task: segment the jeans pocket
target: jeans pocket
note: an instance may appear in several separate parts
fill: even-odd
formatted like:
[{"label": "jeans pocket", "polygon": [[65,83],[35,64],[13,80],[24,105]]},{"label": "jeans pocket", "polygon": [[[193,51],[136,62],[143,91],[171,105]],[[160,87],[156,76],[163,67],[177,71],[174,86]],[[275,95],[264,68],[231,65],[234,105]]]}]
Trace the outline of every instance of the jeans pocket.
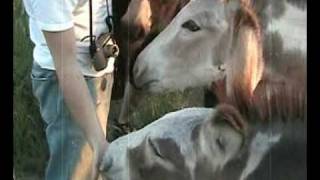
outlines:
[{"label": "jeans pocket", "polygon": [[31,75],[32,83],[32,90],[33,94],[36,98],[38,101],[41,115],[44,121],[48,124],[52,122],[56,119],[58,118],[58,112],[57,105],[59,98],[60,94],[57,83],[55,71],[51,70],[43,69],[38,65],[34,63],[32,69]]},{"label": "jeans pocket", "polygon": [[[64,99],[63,94],[59,87],[57,76],[55,71],[53,70],[42,69],[38,64],[34,64],[33,66],[31,75],[33,95],[35,96],[39,103],[40,108],[40,112],[44,121],[48,124],[52,124],[54,122],[58,119],[70,116],[66,113],[69,113],[68,109],[64,103]],[[95,89],[94,82],[95,78],[89,77],[84,77],[87,83],[91,94],[93,99],[95,99]]]}]

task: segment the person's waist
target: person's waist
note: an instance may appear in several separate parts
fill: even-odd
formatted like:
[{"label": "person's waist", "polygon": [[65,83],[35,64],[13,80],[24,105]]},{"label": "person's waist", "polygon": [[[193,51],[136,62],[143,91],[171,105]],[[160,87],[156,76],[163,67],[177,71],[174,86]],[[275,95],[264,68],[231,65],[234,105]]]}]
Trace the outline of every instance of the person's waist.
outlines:
[{"label": "person's waist", "polygon": [[[40,69],[54,70],[56,69],[54,65],[54,61],[49,50],[44,48],[35,48],[34,51],[33,55],[34,63],[38,64],[34,66],[38,67],[42,68]],[[94,71],[93,70],[92,66],[92,61],[89,53],[85,50],[81,51],[83,52],[77,52],[76,56],[76,60],[79,64],[80,68],[82,72],[85,76],[93,76],[97,73]]]},{"label": "person's waist", "polygon": [[[53,63],[51,64],[42,64],[42,63],[35,60],[33,61],[32,72],[41,72],[45,71],[49,72],[52,71],[56,71],[55,67]],[[100,77],[98,73],[88,66],[89,67],[86,67],[80,66],[80,70],[82,73],[84,77],[89,78],[95,78]]]}]

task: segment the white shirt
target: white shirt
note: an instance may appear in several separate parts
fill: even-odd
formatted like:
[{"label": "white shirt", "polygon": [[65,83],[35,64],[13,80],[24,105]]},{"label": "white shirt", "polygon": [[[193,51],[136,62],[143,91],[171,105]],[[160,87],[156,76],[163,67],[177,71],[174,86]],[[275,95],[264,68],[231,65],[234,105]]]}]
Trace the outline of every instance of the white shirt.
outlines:
[{"label": "white shirt", "polygon": [[[77,59],[81,67],[83,74],[89,76],[93,76],[97,73],[93,67],[89,52],[89,38],[82,42],[79,41],[86,36],[88,36],[90,31],[89,20],[89,0],[23,0],[26,11],[29,16],[29,21],[30,35],[31,39],[35,45],[33,53],[33,57],[35,62],[45,69],[55,70],[54,63],[48,47],[47,46],[42,30],[49,31],[64,31],[74,26],[76,41],[76,47]],[[107,28],[105,21],[107,14],[106,0],[92,0],[92,11],[93,33],[97,38],[101,33],[107,32]],[[109,6],[111,6],[110,0],[109,1]]]}]

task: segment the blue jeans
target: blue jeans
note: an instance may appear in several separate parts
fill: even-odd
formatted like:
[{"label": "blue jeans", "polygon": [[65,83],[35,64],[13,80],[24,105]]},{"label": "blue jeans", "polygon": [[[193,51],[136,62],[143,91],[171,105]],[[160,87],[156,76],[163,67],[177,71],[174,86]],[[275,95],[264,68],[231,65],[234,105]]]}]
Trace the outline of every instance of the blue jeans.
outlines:
[{"label": "blue jeans", "polygon": [[[59,88],[55,71],[43,69],[37,64],[35,62],[33,65],[31,77],[32,77],[32,82],[33,92],[39,103],[41,116],[46,124],[46,129],[45,129],[47,141],[48,142],[50,158],[47,165],[45,179],[50,180],[89,179],[92,167],[92,151],[82,131],[79,126],[75,124],[67,107],[64,102],[64,99],[61,91]],[[96,102],[96,91],[94,82],[96,78],[85,78],[94,102]]]}]

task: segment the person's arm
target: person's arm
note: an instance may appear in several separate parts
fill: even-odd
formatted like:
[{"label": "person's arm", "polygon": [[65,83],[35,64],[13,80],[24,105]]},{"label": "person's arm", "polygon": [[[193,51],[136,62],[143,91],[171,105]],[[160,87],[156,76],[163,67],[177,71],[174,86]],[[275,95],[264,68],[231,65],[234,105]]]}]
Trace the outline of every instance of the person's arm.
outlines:
[{"label": "person's arm", "polygon": [[55,32],[43,31],[47,44],[49,48],[54,61],[57,76],[59,85],[62,91],[64,96],[65,102],[69,109],[73,118],[80,126],[84,132],[86,137],[94,152],[94,158],[95,165],[99,165],[99,163],[107,145],[107,142],[101,126],[100,125],[96,113],[94,104],[90,95],[89,90],[82,73],[80,70],[80,66],[76,60],[76,52],[74,28],[71,28],[64,31]]}]

